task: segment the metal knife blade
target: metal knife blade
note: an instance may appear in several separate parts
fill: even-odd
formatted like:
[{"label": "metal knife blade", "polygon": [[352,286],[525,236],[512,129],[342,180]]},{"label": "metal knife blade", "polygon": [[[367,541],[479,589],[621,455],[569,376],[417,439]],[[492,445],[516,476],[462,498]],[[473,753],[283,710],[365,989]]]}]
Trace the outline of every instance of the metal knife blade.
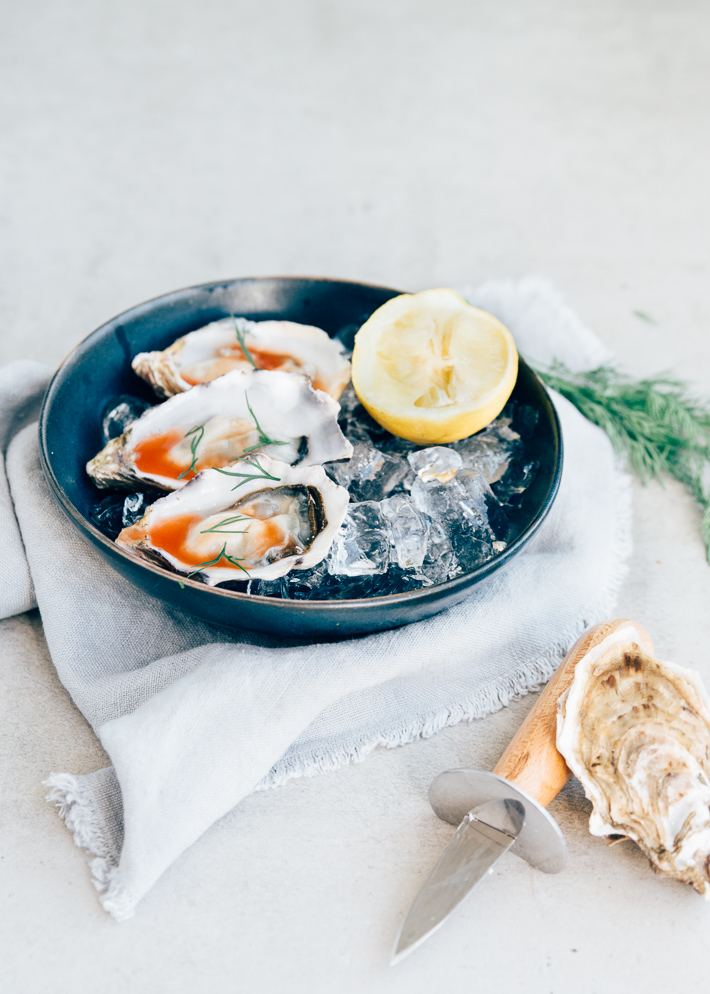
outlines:
[{"label": "metal knife blade", "polygon": [[413,950],[444,923],[449,916],[514,843],[524,824],[525,812],[522,803],[507,799],[487,802],[465,816],[412,904],[402,924],[391,962],[392,966]]}]

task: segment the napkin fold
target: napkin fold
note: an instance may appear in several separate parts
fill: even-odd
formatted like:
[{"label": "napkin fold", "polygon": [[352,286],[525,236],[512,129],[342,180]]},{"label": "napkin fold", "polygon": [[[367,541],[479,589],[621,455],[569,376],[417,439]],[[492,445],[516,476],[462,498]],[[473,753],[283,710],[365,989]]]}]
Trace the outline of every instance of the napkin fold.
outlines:
[{"label": "napkin fold", "polygon": [[[558,499],[537,535],[510,564],[476,587],[468,600],[433,618],[397,630],[335,643],[314,644],[239,631],[225,632],[146,596],[113,570],[80,536],[51,493],[39,464],[36,413],[50,373],[43,364],[22,361],[0,370],[0,440],[5,458],[0,470],[0,534],[5,552],[5,569],[0,577],[0,613],[3,618],[39,605],[49,649],[60,679],[110,755],[112,767],[87,775],[51,774],[51,795],[78,844],[93,853],[92,876],[104,908],[118,919],[127,918],[164,871],[187,847],[250,792],[361,759],[378,746],[398,746],[462,720],[478,719],[544,683],[580,632],[611,613],[630,547],[630,480],[617,466],[608,438],[561,397],[553,397],[564,429],[565,463]],[[522,353],[544,363],[555,355],[574,368],[590,368],[609,358],[609,352],[564,304],[548,282],[530,278],[465,289],[466,298],[498,315],[509,326]]]}]

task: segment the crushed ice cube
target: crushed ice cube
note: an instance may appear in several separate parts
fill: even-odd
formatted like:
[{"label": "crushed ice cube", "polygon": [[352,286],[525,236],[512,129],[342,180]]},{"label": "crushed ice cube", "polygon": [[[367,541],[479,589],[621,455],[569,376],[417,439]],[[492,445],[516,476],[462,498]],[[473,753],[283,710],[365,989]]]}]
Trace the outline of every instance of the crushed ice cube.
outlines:
[{"label": "crushed ice cube", "polygon": [[470,572],[489,560],[493,554],[493,545],[484,535],[469,528],[463,527],[459,529],[452,529],[450,534],[457,561],[463,572]]},{"label": "crushed ice cube", "polygon": [[382,501],[380,506],[388,527],[389,535],[396,561],[402,569],[421,567],[426,554],[430,519],[420,511],[409,497],[402,495],[396,495]]},{"label": "crushed ice cube", "polygon": [[485,429],[477,434],[453,443],[452,446],[461,456],[464,468],[480,473],[490,484],[500,479],[507,469],[509,464],[521,447],[520,436],[510,428],[510,419],[505,418],[495,421]]},{"label": "crushed ice cube", "polygon": [[499,501],[504,504],[509,503],[511,499],[523,493],[531,483],[538,468],[538,462],[531,462],[524,464],[520,460],[512,463],[496,485],[495,493]]},{"label": "crushed ice cube", "polygon": [[494,495],[484,476],[477,471],[469,470],[463,470],[457,478],[457,482],[462,486],[468,498],[461,497],[463,512],[468,519],[484,528],[489,528],[489,503],[496,500]]},{"label": "crushed ice cube", "polygon": [[124,501],[122,511],[122,525],[126,527],[134,524],[143,517],[147,509],[156,497],[149,497],[144,493],[136,493],[127,495]]},{"label": "crushed ice cube", "polygon": [[412,497],[419,508],[441,524],[456,556],[457,564],[466,572],[475,568],[492,555],[491,541],[495,538],[490,527],[485,501],[474,493],[470,493],[464,485],[456,479],[447,484],[426,484],[418,478],[412,486]]},{"label": "crushed ice cube", "polygon": [[145,400],[128,395],[121,395],[108,403],[102,421],[102,429],[103,439],[105,444],[114,438],[118,437],[149,408],[154,405]]},{"label": "crushed ice cube", "polygon": [[357,599],[372,596],[375,592],[375,584],[380,577],[385,577],[387,573],[377,574],[368,573],[355,576],[335,575],[330,576],[327,584],[317,587],[318,597],[348,599]]},{"label": "crushed ice cube", "polygon": [[429,528],[427,552],[423,565],[418,574],[425,585],[439,583],[452,578],[462,572],[447,532],[439,520],[431,520]]},{"label": "crushed ice cube", "polygon": [[[283,597],[283,592],[281,579],[269,580],[252,579],[248,581],[250,588],[250,592],[260,596],[275,597]],[[219,586],[227,586],[226,583]]]},{"label": "crushed ice cube", "polygon": [[411,491],[412,486],[414,482],[417,477],[415,473],[410,470],[405,476],[401,482],[401,486],[404,490]]},{"label": "crushed ice cube", "polygon": [[[475,509],[475,516],[479,518],[488,537],[504,547],[510,528],[510,523],[507,512],[499,500],[499,496],[491,487],[481,474],[471,470],[463,470],[456,478],[463,485],[467,492],[471,508]],[[467,516],[472,517],[467,509]],[[500,547],[493,551],[501,551]]]},{"label": "crushed ice cube", "polygon": [[[449,483],[442,483],[435,479],[427,482],[419,475],[412,481],[411,491],[412,497],[418,508],[436,520],[441,520],[447,529],[461,522],[466,522],[474,529],[482,532],[486,538],[500,538],[500,535],[494,535],[489,518],[490,505],[498,505],[497,499],[483,475],[475,470],[461,469]],[[507,520],[500,527],[505,530]]]},{"label": "crushed ice cube", "polygon": [[407,459],[412,469],[423,482],[433,482],[446,483],[453,479],[457,472],[464,465],[461,455],[454,449],[442,446],[435,446],[408,453]]},{"label": "crushed ice cube", "polygon": [[379,504],[374,501],[364,501],[359,503],[350,504],[344,520],[333,542],[328,559],[328,569],[330,574],[337,575],[355,576],[363,574],[377,574],[385,572],[390,561],[389,540],[386,523]]},{"label": "crushed ice cube", "polygon": [[412,499],[419,509],[433,518],[444,521],[460,519],[462,513],[461,500],[468,500],[468,495],[466,490],[460,482],[454,480],[446,484],[435,482],[426,483],[418,476],[412,483],[411,492]]},{"label": "crushed ice cube", "polygon": [[322,561],[312,568],[307,570],[293,569],[281,579],[281,594],[284,598],[298,600],[312,598],[315,590],[322,587],[324,590],[329,577],[327,559]]},{"label": "crushed ice cube", "polygon": [[158,493],[135,493],[126,495],[122,493],[109,495],[92,507],[89,513],[90,520],[106,535],[115,540],[122,528],[135,524],[143,515],[148,507],[162,495]]},{"label": "crushed ice cube", "polygon": [[125,498],[123,494],[110,494],[102,499],[89,510],[89,517],[93,524],[97,526],[102,533],[115,541],[123,526],[122,515]]},{"label": "crushed ice cube", "polygon": [[387,454],[372,446],[362,442],[356,442],[351,459],[328,463],[327,468],[338,484],[347,487],[354,501],[378,501],[388,495],[407,475],[409,468],[405,460]]}]

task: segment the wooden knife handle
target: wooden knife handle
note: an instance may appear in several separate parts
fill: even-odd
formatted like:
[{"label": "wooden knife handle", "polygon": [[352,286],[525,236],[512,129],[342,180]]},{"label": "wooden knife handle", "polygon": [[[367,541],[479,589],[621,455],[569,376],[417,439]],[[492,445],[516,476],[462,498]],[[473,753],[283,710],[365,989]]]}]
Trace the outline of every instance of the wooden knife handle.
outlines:
[{"label": "wooden knife handle", "polygon": [[618,619],[591,627],[575,644],[560,665],[495,767],[494,773],[514,783],[546,806],[564,786],[571,774],[563,758],[556,748],[557,703],[560,696],[571,684],[577,663],[592,649],[617,630],[628,625],[635,627],[638,632],[642,646],[649,654],[653,654],[653,643],[645,628],[628,619]]}]

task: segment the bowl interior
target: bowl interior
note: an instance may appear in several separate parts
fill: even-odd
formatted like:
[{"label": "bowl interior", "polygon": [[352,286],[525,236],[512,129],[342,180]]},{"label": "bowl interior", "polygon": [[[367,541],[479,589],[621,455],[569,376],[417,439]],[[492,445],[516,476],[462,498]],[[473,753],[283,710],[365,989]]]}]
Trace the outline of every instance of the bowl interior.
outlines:
[{"label": "bowl interior", "polygon": [[[135,582],[141,569],[155,573],[157,568],[134,560],[124,568],[120,560],[132,559],[98,531],[88,519],[89,510],[105,492],[95,489],[85,472],[85,463],[102,448],[101,421],[107,404],[119,394],[131,394],[155,401],[153,391],[131,370],[131,361],[137,352],[164,349],[179,336],[231,313],[257,319],[280,318],[318,326],[350,345],[355,332],[376,308],[399,292],[391,289],[336,280],[274,277],[228,281],[180,290],[137,306],[105,324],[77,346],[57,372],[48,391],[40,421],[43,460],[51,485],[69,515],[92,542]],[[359,601],[298,602],[298,613],[317,613],[367,601],[390,602],[390,617],[364,623],[363,631],[416,619],[417,611],[395,614],[398,601],[427,603],[426,615],[452,602],[447,594],[460,592],[510,558],[534,531],[555,497],[563,459],[558,419],[543,385],[522,360],[513,397],[539,410],[538,424],[528,444],[529,456],[540,464],[536,476],[517,507],[511,510],[507,550],[472,573],[427,589]],[[201,588],[187,608],[204,614],[205,595],[236,601],[267,601],[268,612],[294,610],[293,603],[209,588],[190,580],[188,586]],[[154,580],[150,591],[165,599],[177,585],[173,576],[159,570],[170,583]],[[226,623],[265,626],[251,619],[225,617]]]}]

